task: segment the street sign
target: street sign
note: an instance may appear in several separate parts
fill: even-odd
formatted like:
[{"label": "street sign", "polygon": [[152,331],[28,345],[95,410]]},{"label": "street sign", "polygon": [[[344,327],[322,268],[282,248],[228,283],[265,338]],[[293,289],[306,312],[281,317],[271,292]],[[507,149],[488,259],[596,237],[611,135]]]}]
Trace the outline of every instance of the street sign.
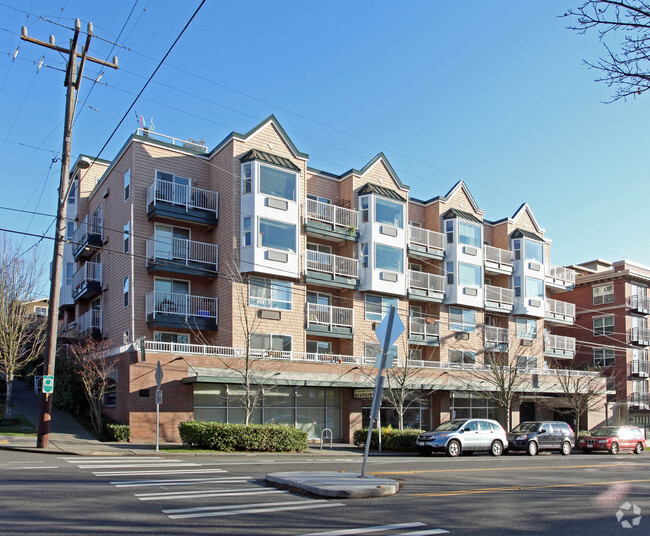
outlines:
[{"label": "street sign", "polygon": [[50,376],[43,376],[42,383],[42,393],[48,394],[52,394],[53,393],[54,383],[54,376],[48,375]]},{"label": "street sign", "polygon": [[157,364],[155,375],[156,382],[157,386],[157,390],[160,390],[163,377],[163,372],[160,361],[158,361]]},{"label": "street sign", "polygon": [[[391,311],[387,314],[379,325],[375,328],[375,334],[379,342],[382,346],[382,351],[387,352],[392,345],[396,342],[400,335],[404,332],[405,328],[395,309],[391,306]],[[392,317],[392,324],[391,321],[391,315]]]}]

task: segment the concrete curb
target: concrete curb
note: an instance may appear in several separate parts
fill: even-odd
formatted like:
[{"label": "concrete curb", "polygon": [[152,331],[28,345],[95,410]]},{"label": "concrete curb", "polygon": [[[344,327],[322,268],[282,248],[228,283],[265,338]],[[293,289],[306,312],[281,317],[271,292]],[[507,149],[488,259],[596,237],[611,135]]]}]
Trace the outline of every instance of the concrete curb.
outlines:
[{"label": "concrete curb", "polygon": [[334,498],[362,498],[381,497],[396,494],[399,490],[399,483],[394,480],[372,476],[368,476],[362,479],[357,473],[333,472],[320,471],[322,472],[287,472],[267,474],[265,478],[267,482],[285,487],[299,489],[320,496]]}]

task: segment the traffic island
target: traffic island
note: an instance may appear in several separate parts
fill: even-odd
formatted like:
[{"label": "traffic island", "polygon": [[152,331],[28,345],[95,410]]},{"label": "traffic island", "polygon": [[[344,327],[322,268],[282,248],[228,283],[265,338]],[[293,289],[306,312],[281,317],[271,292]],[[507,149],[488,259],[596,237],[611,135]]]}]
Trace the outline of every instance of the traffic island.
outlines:
[{"label": "traffic island", "polygon": [[335,472],[324,471],[320,472],[284,472],[267,474],[265,478],[268,483],[281,486],[305,491],[315,495],[334,498],[366,498],[393,495],[399,491],[399,483],[395,480],[373,476],[360,477],[358,473]]}]

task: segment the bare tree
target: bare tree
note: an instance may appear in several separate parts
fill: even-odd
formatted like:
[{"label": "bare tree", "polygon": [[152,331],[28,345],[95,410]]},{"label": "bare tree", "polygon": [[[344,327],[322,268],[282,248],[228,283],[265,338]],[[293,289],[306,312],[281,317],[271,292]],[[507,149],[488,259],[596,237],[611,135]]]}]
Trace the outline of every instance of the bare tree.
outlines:
[{"label": "bare tree", "polygon": [[[592,29],[596,31],[606,51],[603,57],[594,62],[584,61],[587,65],[600,71],[601,75],[596,80],[615,88],[610,102],[637,96],[650,89],[650,2],[642,0],[586,0],[577,8],[568,10],[563,16],[573,18],[576,22],[568,28],[583,34]],[[618,37],[618,43],[609,43]],[[613,51],[615,46],[619,52]]]},{"label": "bare tree", "polygon": [[45,321],[28,308],[28,303],[35,300],[41,287],[42,265],[35,253],[28,257],[23,256],[19,251],[4,235],[0,241],[0,371],[4,376],[6,384],[6,400],[5,419],[11,419],[11,402],[14,377],[27,365],[37,359],[41,353],[45,342]]},{"label": "bare tree", "polygon": [[101,406],[104,398],[113,381],[113,374],[120,356],[116,354],[112,355],[108,352],[112,345],[109,341],[88,338],[71,347],[70,352],[75,372],[81,381],[86,399],[89,405],[91,420],[94,430],[101,434],[103,430],[103,422],[101,416]]}]

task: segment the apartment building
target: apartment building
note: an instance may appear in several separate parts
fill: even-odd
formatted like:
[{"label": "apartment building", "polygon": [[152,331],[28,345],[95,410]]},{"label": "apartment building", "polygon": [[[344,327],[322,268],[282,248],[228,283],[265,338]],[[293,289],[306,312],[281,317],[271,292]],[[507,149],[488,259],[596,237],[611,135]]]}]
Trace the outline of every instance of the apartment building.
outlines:
[{"label": "apartment building", "polygon": [[627,260],[612,262],[597,259],[571,267],[576,271],[576,281],[574,289],[565,295],[563,299],[576,305],[577,315],[573,328],[564,330],[565,335],[570,333],[581,340],[575,359],[576,364],[592,367],[602,368],[609,378],[609,387],[608,416],[611,422],[644,426],[650,425],[650,410],[648,350],[650,343],[650,331],[648,327],[648,315],[650,311],[650,298],[647,293],[650,282],[650,268]]},{"label": "apartment building", "polygon": [[[565,406],[557,380],[558,374],[595,374],[557,370],[556,360],[573,360],[576,338],[558,334],[556,328],[574,323],[575,307],[555,295],[573,289],[575,271],[550,264],[551,244],[526,203],[510,217],[489,222],[462,180],[447,193],[427,200],[414,199],[383,153],[362,167],[337,175],[308,166],[309,156],[299,151],[273,115],[245,134],[232,133],[213,149],[142,130],[131,136],[112,161],[97,161],[87,171],[73,167],[75,207],[67,216],[75,223],[67,254],[74,264],[73,274],[62,282],[62,307],[67,310],[66,332],[109,339],[122,356],[115,378],[116,392],[104,413],[131,426],[133,440],[153,440],[155,427],[154,371],[159,361],[164,372],[161,431],[164,440],[178,440],[177,422],[190,419],[227,422],[243,422],[245,382],[261,385],[252,421],[287,423],[301,427],[314,439],[329,427],[336,439],[348,440],[368,420],[375,356],[381,351],[373,330],[393,305],[407,328],[390,352],[396,365],[410,364],[409,386],[413,393],[423,391],[404,416],[408,425],[428,429],[448,417],[473,416],[503,418],[498,407],[479,393],[488,389],[484,374],[490,359],[506,362],[521,372],[511,420],[557,417]],[[384,402],[382,422],[394,422],[395,412]],[[603,418],[596,412],[589,417],[594,424]]]}]

